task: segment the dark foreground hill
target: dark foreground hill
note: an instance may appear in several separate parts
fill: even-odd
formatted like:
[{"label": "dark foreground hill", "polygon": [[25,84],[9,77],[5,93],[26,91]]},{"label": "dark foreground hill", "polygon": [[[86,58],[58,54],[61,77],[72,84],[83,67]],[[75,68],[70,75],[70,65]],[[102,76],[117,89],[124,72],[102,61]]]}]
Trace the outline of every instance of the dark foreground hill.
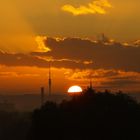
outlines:
[{"label": "dark foreground hill", "polygon": [[30,124],[30,113],[26,113],[12,112],[8,112],[0,111],[0,140],[26,140],[27,136],[30,126],[31,122]]},{"label": "dark foreground hill", "polygon": [[103,93],[95,93],[92,89],[88,88],[83,94],[78,96],[74,96],[71,101],[64,101],[58,105],[52,102],[48,102],[40,109],[35,110],[32,116],[32,122],[31,126],[30,131],[27,138],[29,140],[93,140],[102,140],[106,139],[111,140],[131,140],[140,139],[140,106],[137,102],[127,95],[122,93],[112,94],[107,91]]}]

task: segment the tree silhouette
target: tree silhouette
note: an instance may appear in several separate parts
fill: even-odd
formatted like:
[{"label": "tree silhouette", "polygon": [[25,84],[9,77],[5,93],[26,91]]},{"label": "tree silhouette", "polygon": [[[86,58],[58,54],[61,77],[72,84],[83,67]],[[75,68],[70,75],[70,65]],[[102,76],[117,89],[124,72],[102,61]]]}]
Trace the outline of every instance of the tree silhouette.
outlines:
[{"label": "tree silhouette", "polygon": [[35,110],[32,116],[32,125],[30,131],[28,135],[28,140],[38,140],[42,139],[61,140],[65,139],[66,140],[87,140],[94,139],[101,140],[105,139],[114,140],[119,140],[123,139],[123,140],[140,138],[139,132],[140,122],[140,105],[132,98],[127,95],[120,92],[113,94],[106,90],[105,92],[100,92],[96,93],[92,88],[88,88],[80,95],[75,96],[69,101],[64,101],[58,105],[52,102],[47,102],[42,108]]}]

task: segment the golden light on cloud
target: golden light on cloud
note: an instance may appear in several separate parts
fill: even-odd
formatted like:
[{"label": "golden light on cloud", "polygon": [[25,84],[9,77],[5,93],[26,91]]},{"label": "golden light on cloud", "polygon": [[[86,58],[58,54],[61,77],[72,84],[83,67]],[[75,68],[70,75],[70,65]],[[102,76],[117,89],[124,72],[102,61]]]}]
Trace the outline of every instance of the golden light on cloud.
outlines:
[{"label": "golden light on cloud", "polygon": [[110,8],[113,6],[107,1],[109,0],[98,0],[91,2],[90,4],[89,2],[87,6],[83,5],[82,4],[79,8],[78,6],[77,8],[72,5],[68,4],[64,5],[62,8],[62,10],[73,14],[75,16],[81,15],[94,14],[106,14],[107,10],[106,12],[106,8]]},{"label": "golden light on cloud", "polygon": [[47,52],[51,50],[45,45],[44,40],[46,40],[48,38],[44,36],[37,36],[35,39],[38,45],[38,47],[36,51],[39,52]]},{"label": "golden light on cloud", "polygon": [[91,60],[89,61],[85,61],[82,63],[86,65],[93,64],[93,61]]}]

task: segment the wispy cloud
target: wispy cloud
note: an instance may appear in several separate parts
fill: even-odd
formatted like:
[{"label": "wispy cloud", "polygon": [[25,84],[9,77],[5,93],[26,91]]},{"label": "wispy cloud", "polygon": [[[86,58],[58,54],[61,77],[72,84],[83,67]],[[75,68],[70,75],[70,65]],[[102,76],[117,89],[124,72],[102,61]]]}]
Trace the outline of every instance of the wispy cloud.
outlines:
[{"label": "wispy cloud", "polygon": [[106,14],[107,10],[106,12],[106,8],[111,8],[112,6],[108,0],[96,0],[90,3],[87,4],[89,5],[80,5],[80,7],[74,7],[73,5],[67,4],[63,6],[62,5],[62,10],[73,14],[75,16],[81,15],[94,14]]},{"label": "wispy cloud", "polygon": [[68,78],[68,80],[73,81],[81,82],[83,86],[87,86],[88,81],[89,83],[89,78],[92,78],[93,80],[93,85],[97,88],[108,88],[113,90],[120,89],[125,89],[125,91],[129,91],[133,90],[133,86],[139,87],[140,85],[140,73],[138,72],[125,71],[112,69],[92,69],[82,70],[78,69],[80,70],[72,70],[66,73],[65,74],[66,78]]}]

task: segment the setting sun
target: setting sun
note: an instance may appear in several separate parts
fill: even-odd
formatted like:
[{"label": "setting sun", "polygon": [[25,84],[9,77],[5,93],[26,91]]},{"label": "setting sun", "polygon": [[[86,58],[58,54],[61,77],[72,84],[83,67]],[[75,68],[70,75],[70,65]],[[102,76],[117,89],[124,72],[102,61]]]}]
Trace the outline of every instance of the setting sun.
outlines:
[{"label": "setting sun", "polygon": [[79,86],[72,86],[68,89],[68,93],[81,93],[82,92],[82,88]]}]

